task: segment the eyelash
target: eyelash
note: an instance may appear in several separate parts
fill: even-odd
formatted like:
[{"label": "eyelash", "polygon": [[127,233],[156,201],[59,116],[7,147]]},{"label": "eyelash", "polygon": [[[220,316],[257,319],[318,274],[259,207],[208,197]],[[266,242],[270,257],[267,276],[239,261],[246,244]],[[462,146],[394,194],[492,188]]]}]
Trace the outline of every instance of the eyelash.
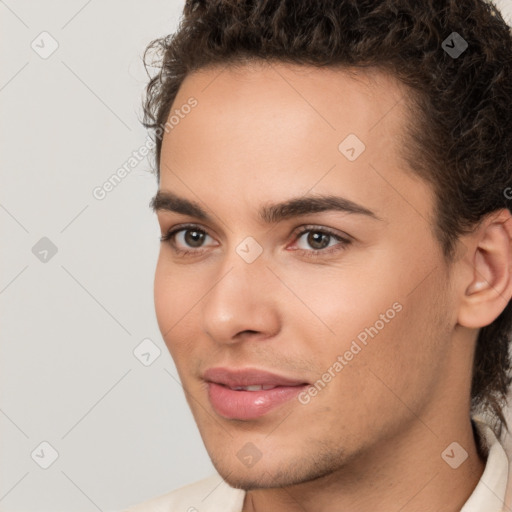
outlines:
[{"label": "eyelash", "polygon": [[[348,238],[344,238],[337,234],[326,228],[316,226],[308,225],[303,227],[300,231],[295,234],[294,242],[298,240],[304,234],[310,232],[320,233],[334,238],[341,243],[329,249],[313,249],[311,250],[297,249],[294,250],[307,257],[316,258],[332,254],[346,249],[351,242]],[[206,231],[198,226],[193,224],[181,225],[171,229],[165,234],[160,237],[160,242],[168,242],[174,252],[180,256],[199,255],[204,252],[201,248],[190,250],[182,249],[176,246],[174,238],[176,234],[182,231],[186,231],[193,230],[208,235]]]}]

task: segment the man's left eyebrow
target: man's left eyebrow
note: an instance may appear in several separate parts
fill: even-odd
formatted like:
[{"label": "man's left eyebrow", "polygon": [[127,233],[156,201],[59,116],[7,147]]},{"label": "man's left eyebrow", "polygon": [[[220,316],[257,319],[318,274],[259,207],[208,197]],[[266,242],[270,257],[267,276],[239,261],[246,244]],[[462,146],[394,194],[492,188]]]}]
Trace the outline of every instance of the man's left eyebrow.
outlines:
[{"label": "man's left eyebrow", "polygon": [[[327,211],[339,211],[350,214],[364,215],[376,220],[383,221],[375,212],[346,198],[332,195],[312,195],[288,199],[283,202],[264,205],[259,212],[259,217],[265,224],[273,224],[284,220],[309,214]],[[212,221],[211,216],[197,203],[178,196],[174,193],[160,190],[151,200],[150,205],[154,212],[163,211],[170,211],[192,216],[205,221]]]},{"label": "man's left eyebrow", "polygon": [[289,199],[280,203],[270,204],[265,206],[261,209],[259,214],[262,221],[269,224],[276,223],[283,220],[309,214],[327,211],[340,211],[349,214],[355,214],[367,216],[376,220],[383,221],[375,212],[365,207],[346,198],[332,195],[312,195]]}]

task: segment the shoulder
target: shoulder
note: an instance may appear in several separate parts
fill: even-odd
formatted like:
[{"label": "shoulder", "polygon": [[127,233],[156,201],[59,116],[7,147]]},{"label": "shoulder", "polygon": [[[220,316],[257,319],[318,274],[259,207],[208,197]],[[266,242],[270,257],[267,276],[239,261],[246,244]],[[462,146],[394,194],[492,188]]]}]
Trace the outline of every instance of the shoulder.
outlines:
[{"label": "shoulder", "polygon": [[185,512],[241,512],[245,493],[243,490],[230,487],[222,478],[220,475],[216,474],[209,477],[187,485],[160,496],[126,509],[124,512],[173,512],[177,510]]}]

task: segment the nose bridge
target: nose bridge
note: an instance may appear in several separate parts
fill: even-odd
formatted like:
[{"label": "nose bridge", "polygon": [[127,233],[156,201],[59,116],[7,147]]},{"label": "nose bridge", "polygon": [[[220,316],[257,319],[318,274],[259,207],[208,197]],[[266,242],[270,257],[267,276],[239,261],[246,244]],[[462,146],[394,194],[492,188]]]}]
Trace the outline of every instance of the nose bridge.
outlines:
[{"label": "nose bridge", "polygon": [[[263,247],[253,236],[247,236],[239,242],[231,246],[223,257],[223,260],[219,267],[219,278],[218,283],[215,287],[228,289],[232,287],[235,291],[239,287],[247,292],[258,293],[258,285],[269,284],[268,276],[269,272],[267,267],[268,261],[267,255],[264,251]],[[221,287],[223,280],[225,284]]]},{"label": "nose bridge", "polygon": [[214,283],[204,298],[202,312],[203,329],[215,340],[221,342],[232,342],[237,333],[247,330],[262,332],[267,334],[276,331],[278,314],[275,307],[274,296],[271,292],[271,273],[267,267],[267,262],[264,256],[262,247],[253,240],[245,239],[225,255]]}]

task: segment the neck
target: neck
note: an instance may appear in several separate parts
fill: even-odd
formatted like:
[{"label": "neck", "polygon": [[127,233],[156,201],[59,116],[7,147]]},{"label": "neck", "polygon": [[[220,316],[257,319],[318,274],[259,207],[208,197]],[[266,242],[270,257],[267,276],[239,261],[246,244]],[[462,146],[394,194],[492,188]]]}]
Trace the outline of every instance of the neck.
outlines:
[{"label": "neck", "polygon": [[[456,512],[460,510],[476,486],[484,470],[485,461],[479,454],[470,419],[464,416],[457,421],[444,415],[436,421],[424,421],[414,416],[406,429],[394,437],[372,448],[371,452],[360,455],[343,467],[323,477],[285,488],[252,490],[247,492],[242,512],[295,512],[307,510],[322,512],[337,512],[344,510],[355,512],[366,512],[376,510],[380,512],[395,512],[400,509],[409,512]],[[461,463],[463,453],[460,446],[468,453],[468,457]],[[460,464],[455,470],[452,466]]]}]

